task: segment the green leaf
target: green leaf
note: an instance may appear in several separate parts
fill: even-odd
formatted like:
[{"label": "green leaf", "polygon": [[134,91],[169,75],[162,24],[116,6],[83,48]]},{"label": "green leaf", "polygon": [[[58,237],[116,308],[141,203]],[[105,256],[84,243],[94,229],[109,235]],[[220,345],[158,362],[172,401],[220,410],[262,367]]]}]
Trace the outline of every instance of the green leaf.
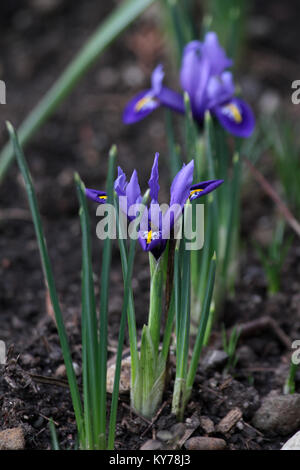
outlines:
[{"label": "green leaf", "polygon": [[60,448],[57,436],[55,425],[52,419],[50,419],[49,422],[49,427],[51,440],[52,446],[52,450],[60,450]]},{"label": "green leaf", "polygon": [[67,337],[54,280],[51,264],[44,235],[43,229],[36,196],[27,164],[21,147],[19,143],[17,135],[12,125],[7,122],[7,127],[20,170],[24,179],[27,195],[32,216],[43,268],[46,287],[48,289],[55,316],[61,346],[72,399],[80,441],[84,443],[83,415],[82,406],[80,398],[79,391],[73,366]]},{"label": "green leaf", "polygon": [[165,274],[166,266],[165,260],[166,258],[166,250],[161,257],[157,261],[151,253],[149,253],[150,268],[151,274],[150,300],[149,317],[148,322],[149,330],[153,343],[154,350],[157,355],[158,351],[160,336],[160,332],[162,309],[162,305],[163,283]]},{"label": "green leaf", "polygon": [[209,316],[210,310],[211,301],[213,293],[215,276],[216,268],[216,255],[214,254],[210,264],[206,293],[203,306],[199,325],[191,361],[187,376],[186,385],[186,392],[184,400],[185,404],[189,398],[191,391],[195,378],[200,356],[202,349]]},{"label": "green leaf", "polygon": [[[106,392],[107,362],[107,348],[108,326],[108,308],[109,286],[109,279],[111,260],[111,249],[112,241],[110,237],[107,237],[104,241],[104,246],[103,250],[101,279],[100,292],[100,305],[99,348],[99,381],[100,385],[99,390],[100,412],[100,420],[99,443],[100,449],[106,449],[106,410],[107,406],[106,401],[107,397]],[[116,155],[116,147],[114,146],[110,149],[109,160],[109,164],[106,189],[107,197],[106,203],[113,205],[114,199],[114,192],[113,185],[115,169]]]},{"label": "green leaf", "polygon": [[80,208],[79,212],[81,225],[82,237],[82,345],[83,367],[84,408],[84,414],[86,433],[86,449],[93,449],[98,444],[99,426],[100,405],[99,398],[99,373],[98,340],[97,317],[96,311],[91,258],[90,233],[90,223],[85,192],[85,188],[78,174],[75,174],[75,181]]},{"label": "green leaf", "polygon": [[124,294],[121,318],[119,334],[115,373],[111,407],[109,430],[108,443],[108,449],[111,450],[114,448],[116,425],[119,388],[120,376],[121,372],[122,352],[124,341],[126,321],[126,317],[128,306],[128,302],[132,295],[132,291],[131,284],[134,259],[136,243],[137,239],[133,239],[130,243],[130,248],[126,276],[124,280]]}]

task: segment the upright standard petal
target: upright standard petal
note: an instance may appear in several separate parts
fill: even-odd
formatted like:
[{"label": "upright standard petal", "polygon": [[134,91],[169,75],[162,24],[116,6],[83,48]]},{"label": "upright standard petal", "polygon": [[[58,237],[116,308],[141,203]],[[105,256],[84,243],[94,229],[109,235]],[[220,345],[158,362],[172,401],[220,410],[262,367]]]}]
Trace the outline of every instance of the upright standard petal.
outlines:
[{"label": "upright standard petal", "polygon": [[138,178],[136,170],[133,171],[133,172],[130,180],[126,187],[126,192],[128,208],[132,205],[140,203],[142,199],[140,187],[138,182]]},{"label": "upright standard petal", "polygon": [[162,217],[162,227],[161,225],[162,237],[164,239],[169,239],[172,230],[176,222],[182,214],[183,208],[189,196],[190,192],[190,187],[192,183],[193,177],[194,162],[193,160],[188,164],[183,166],[181,170],[177,174],[173,180],[171,187],[170,194],[170,203],[169,207]]},{"label": "upright standard petal", "polygon": [[255,119],[252,111],[248,104],[238,98],[234,98],[227,103],[220,106],[215,107],[212,111],[219,121],[224,128],[229,132],[234,135],[238,137],[249,137],[252,133],[254,129],[255,123]]},{"label": "upright standard petal", "polygon": [[203,44],[203,57],[208,57],[211,67],[211,75],[219,75],[227,68],[232,66],[233,61],[227,57],[224,49],[220,46],[216,32],[208,32],[205,36]]},{"label": "upright standard petal", "polygon": [[183,207],[189,196],[190,192],[190,188],[192,184],[193,178],[194,162],[192,159],[188,164],[183,166],[182,168],[177,174],[173,180],[171,187],[170,196],[170,206],[177,204]]},{"label": "upright standard petal", "polygon": [[185,48],[184,47],[180,75],[180,80],[182,89],[186,91],[192,99],[197,89],[200,77],[201,77],[201,71],[203,56],[203,46],[201,42],[196,40],[188,43]]},{"label": "upright standard petal", "polygon": [[[191,41],[184,49],[181,69],[180,74],[181,86],[190,96],[192,111],[195,119],[201,121],[203,118],[205,110],[208,109],[208,102],[209,98],[208,93],[208,89],[211,78],[222,73],[228,66],[232,65],[232,61],[228,59],[223,49],[219,44],[216,33],[211,32],[206,34],[204,42],[196,41]],[[226,95],[227,99],[233,95]]]},{"label": "upright standard petal", "polygon": [[127,183],[126,176],[122,169],[119,166],[118,168],[118,176],[114,184],[114,188],[118,196],[125,196],[126,194],[126,189]]},{"label": "upright standard petal", "polygon": [[151,89],[154,95],[158,95],[160,93],[162,86],[164,75],[163,67],[162,64],[159,64],[154,70],[152,73],[151,78]]},{"label": "upright standard petal", "polygon": [[211,65],[208,59],[204,58],[202,62],[201,74],[200,74],[196,90],[191,100],[191,106],[193,114],[194,119],[200,121],[204,118],[204,114],[207,108],[207,89],[208,85],[211,75]]},{"label": "upright standard petal", "polygon": [[233,76],[231,72],[227,71],[218,76],[215,76],[210,78],[207,85],[207,109],[211,109],[218,105],[220,105],[226,102],[230,101],[234,94],[235,89],[233,80]]},{"label": "upright standard petal", "polygon": [[207,84],[211,74],[209,58],[203,55],[203,44],[199,41],[191,41],[184,49],[180,74],[180,79],[183,90],[187,92],[190,98],[192,112],[195,119],[198,120],[202,120],[203,118],[206,105],[206,92]]},{"label": "upright standard petal", "polygon": [[151,199],[154,203],[158,201],[158,197],[159,189],[160,189],[158,181],[159,181],[158,164],[159,153],[157,152],[156,151],[154,162],[152,167],[150,179],[149,179],[148,183],[150,190],[150,195]]}]

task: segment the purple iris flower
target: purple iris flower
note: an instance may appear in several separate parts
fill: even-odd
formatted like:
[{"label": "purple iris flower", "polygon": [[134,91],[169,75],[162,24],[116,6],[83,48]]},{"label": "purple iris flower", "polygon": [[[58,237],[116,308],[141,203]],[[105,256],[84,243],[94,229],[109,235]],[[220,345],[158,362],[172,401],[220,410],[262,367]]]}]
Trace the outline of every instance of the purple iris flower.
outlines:
[{"label": "purple iris flower", "polygon": [[[163,213],[158,203],[159,183],[158,162],[159,154],[156,152],[150,178],[148,182],[150,190],[150,206],[148,210],[144,212],[140,222],[140,227],[138,236],[141,247],[145,251],[149,251],[158,259],[163,252],[176,222],[181,215],[185,204],[188,200],[192,201],[209,193],[223,183],[223,180],[213,180],[205,181],[192,185],[193,178],[194,162],[193,160],[182,167],[173,180],[170,192],[170,204],[167,210]],[[126,176],[120,167],[118,169],[118,176],[115,181],[114,187],[119,199],[119,205],[122,211],[126,214],[129,221],[133,221],[137,215],[135,209],[136,205],[142,203],[142,197],[136,170],[135,169],[129,181],[127,181]],[[102,204],[106,202],[106,192],[86,188],[86,196],[96,202]]]},{"label": "purple iris flower", "polygon": [[[249,105],[242,100],[234,97],[235,90],[232,73],[225,70],[232,65],[232,60],[227,57],[224,50],[219,43],[216,33],[208,31],[203,42],[197,41],[191,41],[184,49],[180,74],[181,87],[190,97],[192,112],[195,119],[202,125],[206,109],[210,111],[219,121],[224,128],[232,134],[239,137],[249,137],[254,129],[255,121],[253,113]],[[145,90],[136,95],[127,105],[123,114],[123,120],[127,125],[141,120],[158,107],[163,106],[184,114],[185,109],[183,96],[164,86],[163,81],[164,75],[162,65],[158,65],[152,73],[151,89]]]}]

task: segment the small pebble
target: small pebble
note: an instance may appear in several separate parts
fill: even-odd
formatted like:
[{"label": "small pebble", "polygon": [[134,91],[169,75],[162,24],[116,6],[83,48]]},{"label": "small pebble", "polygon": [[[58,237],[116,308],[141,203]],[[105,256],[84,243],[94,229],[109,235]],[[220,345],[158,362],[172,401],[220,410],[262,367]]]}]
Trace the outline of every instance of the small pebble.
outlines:
[{"label": "small pebble", "polygon": [[166,430],[161,430],[157,432],[157,439],[158,439],[165,442],[169,441],[173,438],[173,434],[170,431]]},{"label": "small pebble", "polygon": [[71,363],[73,364],[74,371],[76,376],[79,376],[81,372],[81,369],[79,365],[75,362]]},{"label": "small pebble", "polygon": [[66,375],[66,368],[64,364],[60,364],[62,365],[58,366],[55,372],[55,376],[58,377],[65,377]]},{"label": "small pebble", "polygon": [[185,442],[185,448],[188,450],[222,450],[226,448],[226,443],[223,439],[208,437],[192,437]]},{"label": "small pebble", "polygon": [[157,450],[162,449],[162,444],[160,441],[156,440],[148,440],[141,446],[140,450]]}]

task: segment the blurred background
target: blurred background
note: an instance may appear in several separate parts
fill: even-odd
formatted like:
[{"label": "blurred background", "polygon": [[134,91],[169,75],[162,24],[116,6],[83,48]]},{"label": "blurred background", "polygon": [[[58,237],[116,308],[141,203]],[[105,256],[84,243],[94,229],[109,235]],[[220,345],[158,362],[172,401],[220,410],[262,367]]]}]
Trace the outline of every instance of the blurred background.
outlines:
[{"label": "blurred background", "polygon": [[[118,163],[129,175],[135,167],[141,174],[141,186],[145,188],[156,150],[160,152],[161,200],[168,200],[169,169],[167,163],[168,154],[164,125],[164,114],[160,109],[133,127],[122,124],[122,112],[127,102],[136,92],[148,87],[152,70],[159,62],[165,65],[167,86],[180,90],[173,45],[164,28],[164,19],[159,4],[154,4],[109,47],[54,114],[31,140],[25,151],[35,184],[59,291],[72,342],[76,345],[80,295],[81,243],[77,201],[73,178],[74,171],[78,171],[87,187],[102,189],[105,183],[108,150],[114,142],[118,147]],[[57,78],[96,28],[120,1],[85,0],[81,3],[70,0],[2,0],[0,4],[0,78],[6,82],[6,105],[0,105],[0,147],[8,140],[4,121],[9,120],[17,127]],[[0,188],[0,338],[23,352],[31,348],[37,336],[44,344],[44,351],[35,343],[37,356],[59,364],[59,347],[47,349],[47,341],[56,334],[54,325],[50,327],[45,312],[50,313],[45,294],[36,241],[22,181],[14,162]],[[294,140],[299,141],[300,105],[291,104],[292,82],[300,78],[299,64],[300,60],[299,33],[300,3],[296,0],[285,2],[279,0],[257,1],[247,1],[248,10],[243,27],[243,42],[236,65],[235,79],[242,91],[243,98],[251,104],[259,121],[267,120],[270,115],[278,113],[295,127]],[[299,278],[300,255],[299,242],[288,260],[285,272],[289,290],[287,296],[270,301],[265,298],[266,282],[262,267],[252,247],[252,240],[268,241],[273,230],[274,206],[253,180],[244,197],[242,216],[242,230],[247,268],[241,274],[238,302],[228,304],[224,316],[229,327],[243,306],[249,319],[258,317],[262,311],[276,316],[282,313],[282,306],[287,304],[298,315],[292,319],[295,331],[300,331],[300,309]],[[111,342],[118,330],[120,309],[122,304],[122,286],[117,249],[115,248],[111,284]],[[146,256],[138,249],[134,286],[139,293],[147,295],[149,281]],[[276,189],[278,184],[273,161],[266,151],[260,162],[261,170]],[[207,6],[204,1],[196,0],[194,8],[195,23],[200,29]],[[145,296],[139,295],[137,303],[140,327],[145,317]],[[95,256],[95,277],[100,275],[100,261]],[[96,224],[95,208],[91,207],[92,227]],[[99,252],[93,229],[95,254]]]}]

